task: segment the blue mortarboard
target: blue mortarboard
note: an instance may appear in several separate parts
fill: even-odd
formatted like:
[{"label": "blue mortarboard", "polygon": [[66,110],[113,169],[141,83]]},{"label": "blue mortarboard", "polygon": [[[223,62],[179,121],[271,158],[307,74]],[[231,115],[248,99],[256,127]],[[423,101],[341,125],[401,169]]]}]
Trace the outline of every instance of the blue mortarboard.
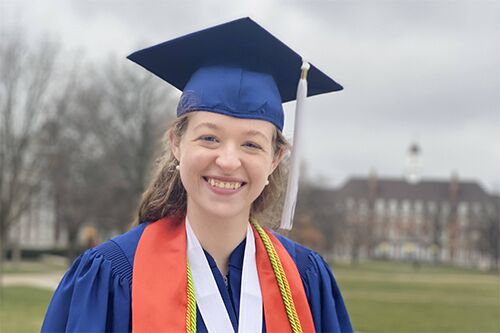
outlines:
[{"label": "blue mortarboard", "polygon": [[[299,55],[255,22],[249,18],[243,18],[186,35],[133,53],[128,58],[183,91],[177,111],[178,116],[191,111],[209,111],[241,118],[261,119],[269,121],[282,131],[284,122],[282,103],[295,100],[301,71],[302,59]],[[308,96],[341,90],[341,86],[311,64],[308,74]]]}]

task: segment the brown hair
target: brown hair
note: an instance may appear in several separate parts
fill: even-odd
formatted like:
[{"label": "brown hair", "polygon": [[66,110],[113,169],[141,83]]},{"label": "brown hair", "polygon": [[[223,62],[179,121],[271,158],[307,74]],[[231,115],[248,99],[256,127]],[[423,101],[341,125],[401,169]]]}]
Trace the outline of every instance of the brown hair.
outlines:
[{"label": "brown hair", "polygon": [[[167,216],[182,216],[186,214],[187,194],[181,181],[179,173],[176,169],[178,162],[172,153],[170,147],[172,143],[169,139],[168,133],[172,132],[174,138],[179,141],[185,133],[189,122],[189,113],[176,119],[168,130],[160,157],[156,160],[152,179],[142,196],[135,225],[147,221],[155,221]],[[267,226],[274,227],[281,216],[282,201],[286,187],[287,169],[285,161],[281,161],[269,178],[269,183],[253,203],[251,209],[251,216]],[[289,144],[280,131],[276,129],[273,139],[273,146],[275,157],[282,151],[287,152]]]}]

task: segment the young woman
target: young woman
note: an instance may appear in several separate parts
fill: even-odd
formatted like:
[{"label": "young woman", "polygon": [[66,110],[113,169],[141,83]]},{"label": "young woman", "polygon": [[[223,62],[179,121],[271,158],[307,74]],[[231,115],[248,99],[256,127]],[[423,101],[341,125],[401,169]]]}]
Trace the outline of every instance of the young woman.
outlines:
[{"label": "young woman", "polygon": [[[139,213],[139,225],[127,233],[87,251],[78,258],[63,278],[48,309],[42,332],[76,331],[95,332],[314,332],[351,332],[352,328],[340,292],[328,266],[318,254],[282,236],[265,230],[257,219],[277,205],[276,199],[284,185],[281,161],[288,147],[281,133],[283,126],[282,102],[294,99],[301,61],[299,56],[247,17],[179,38],[133,53],[129,58],[184,91],[177,112],[178,118],[168,131],[169,148],[158,165],[158,169],[142,200]],[[312,66],[309,85],[313,94],[342,89],[339,85]]]}]

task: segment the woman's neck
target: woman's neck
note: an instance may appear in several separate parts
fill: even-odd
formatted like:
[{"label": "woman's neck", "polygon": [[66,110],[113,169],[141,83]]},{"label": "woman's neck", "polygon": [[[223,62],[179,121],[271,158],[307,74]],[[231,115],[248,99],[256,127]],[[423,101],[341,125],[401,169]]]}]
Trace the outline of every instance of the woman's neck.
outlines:
[{"label": "woman's neck", "polygon": [[208,216],[205,214],[201,214],[188,208],[187,211],[187,217],[191,226],[203,249],[209,253],[214,259],[220,272],[225,276],[228,271],[229,258],[234,249],[245,239],[249,220],[247,215],[228,218],[222,218],[214,216]]}]

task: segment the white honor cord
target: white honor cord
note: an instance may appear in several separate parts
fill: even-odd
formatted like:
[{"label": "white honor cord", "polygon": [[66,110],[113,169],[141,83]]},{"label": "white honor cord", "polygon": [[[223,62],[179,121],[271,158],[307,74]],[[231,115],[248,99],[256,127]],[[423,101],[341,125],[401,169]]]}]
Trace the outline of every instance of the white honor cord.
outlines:
[{"label": "white honor cord", "polygon": [[[207,259],[201,246],[186,217],[186,227],[188,260],[192,275],[197,305],[207,328],[208,332],[234,332],[230,319],[219,291]],[[262,332],[262,299],[255,258],[255,239],[249,223],[247,231],[247,237],[243,265],[238,332]]]}]

